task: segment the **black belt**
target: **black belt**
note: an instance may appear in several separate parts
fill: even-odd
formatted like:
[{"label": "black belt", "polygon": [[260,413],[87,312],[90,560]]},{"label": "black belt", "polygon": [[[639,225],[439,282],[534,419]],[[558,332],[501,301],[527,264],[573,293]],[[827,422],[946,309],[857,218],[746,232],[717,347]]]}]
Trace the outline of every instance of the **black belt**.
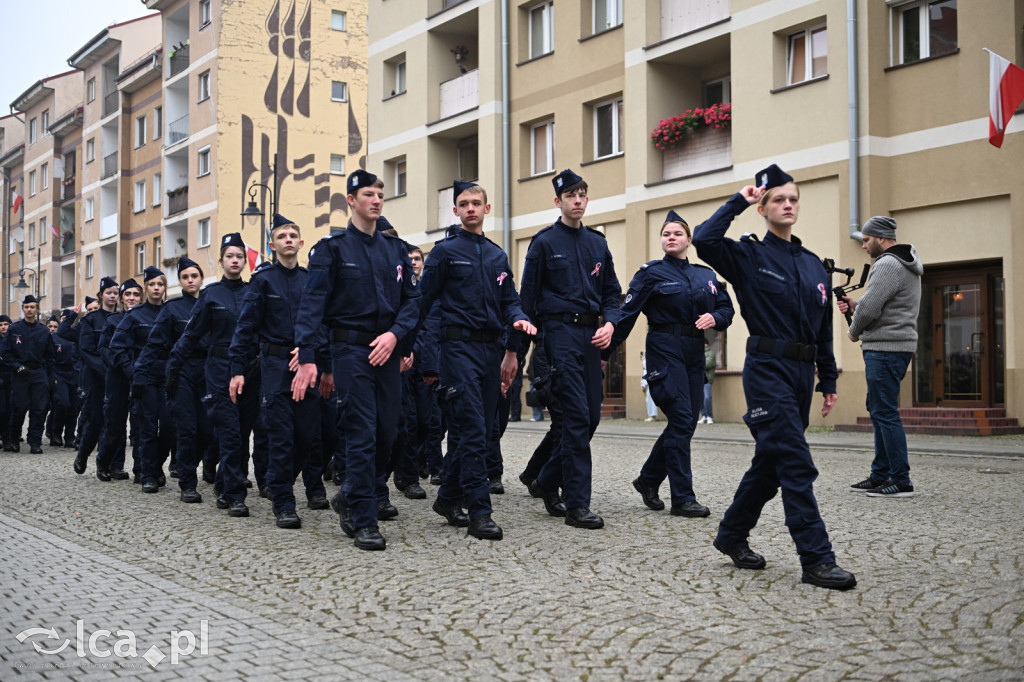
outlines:
[{"label": "black belt", "polygon": [[289,358],[294,350],[294,346],[288,347],[275,344],[270,343],[262,345],[262,352],[266,355],[284,358]]},{"label": "black belt", "polygon": [[672,334],[678,336],[684,336],[688,337],[699,338],[704,336],[704,331],[699,329],[693,324],[648,324],[649,331]]},{"label": "black belt", "polygon": [[557,313],[543,316],[543,320],[554,321],[558,321],[579,326],[594,328],[598,327],[599,316],[595,314],[579,313]]},{"label": "black belt", "polygon": [[746,349],[749,353],[754,351],[803,362],[814,362],[816,346],[795,342],[775,339],[764,337],[752,336],[747,339]]},{"label": "black belt", "polygon": [[448,340],[457,340],[481,342],[494,343],[499,337],[501,332],[494,330],[476,330],[460,327],[453,326],[445,328],[442,332],[443,337]]},{"label": "black belt", "polygon": [[43,367],[42,363],[35,361],[27,361],[20,363],[28,369],[33,370],[37,370]]},{"label": "black belt", "polygon": [[338,327],[331,330],[331,340],[338,342],[346,342],[351,344],[367,346],[375,340],[381,334],[377,333],[373,333]]},{"label": "black belt", "polygon": [[211,346],[208,351],[208,357],[229,358],[228,347],[222,346]]}]

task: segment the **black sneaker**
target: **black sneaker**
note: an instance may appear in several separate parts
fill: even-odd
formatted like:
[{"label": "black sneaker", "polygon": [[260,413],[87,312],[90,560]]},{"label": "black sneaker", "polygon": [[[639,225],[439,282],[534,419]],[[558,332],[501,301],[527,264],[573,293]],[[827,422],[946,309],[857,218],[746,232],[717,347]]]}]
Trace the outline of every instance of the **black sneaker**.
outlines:
[{"label": "black sneaker", "polygon": [[887,481],[876,479],[870,476],[869,477],[857,483],[850,486],[851,492],[865,492],[874,488],[881,486],[887,482]]},{"label": "black sneaker", "polygon": [[914,496],[914,488],[912,484],[901,484],[890,481],[875,488],[866,491],[866,495],[870,497],[882,497],[901,498]]}]

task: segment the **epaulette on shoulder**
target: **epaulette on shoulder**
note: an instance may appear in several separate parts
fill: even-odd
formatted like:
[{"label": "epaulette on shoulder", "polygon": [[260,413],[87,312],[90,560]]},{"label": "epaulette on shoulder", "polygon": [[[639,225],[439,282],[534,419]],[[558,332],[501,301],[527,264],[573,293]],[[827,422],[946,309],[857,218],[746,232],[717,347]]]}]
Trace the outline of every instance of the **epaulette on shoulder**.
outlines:
[{"label": "epaulette on shoulder", "polygon": [[657,260],[653,260],[648,262],[641,265],[641,269],[646,269],[648,268],[664,262],[663,260],[659,259]]},{"label": "epaulette on shoulder", "polygon": [[264,264],[269,263],[269,261],[265,261],[257,266],[255,270],[251,273],[250,279],[255,278],[263,273],[268,270],[270,266]]},{"label": "epaulette on shoulder", "polygon": [[709,270],[713,269],[708,266],[703,264],[690,262],[690,264],[692,267],[705,269]]},{"label": "epaulette on shoulder", "polygon": [[602,237],[606,239],[606,235],[602,232],[594,228],[587,226],[585,226],[587,230]]},{"label": "epaulette on shoulder", "polygon": [[743,234],[740,239],[742,241],[760,243],[759,238],[754,234],[749,232]]}]

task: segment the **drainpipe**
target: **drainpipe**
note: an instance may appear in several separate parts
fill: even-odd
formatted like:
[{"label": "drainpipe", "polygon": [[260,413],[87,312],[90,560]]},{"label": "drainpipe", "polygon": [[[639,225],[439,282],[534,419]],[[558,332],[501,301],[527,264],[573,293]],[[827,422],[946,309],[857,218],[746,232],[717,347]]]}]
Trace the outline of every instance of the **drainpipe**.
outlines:
[{"label": "drainpipe", "polygon": [[849,235],[851,239],[859,242],[863,239],[860,231],[859,208],[860,195],[859,184],[859,107],[856,14],[857,0],[847,0],[848,81],[849,135]]},{"label": "drainpipe", "polygon": [[502,122],[502,187],[503,205],[502,209],[503,221],[503,247],[506,253],[510,253],[511,243],[511,201],[510,194],[511,190],[509,96],[509,55],[508,0],[501,0],[500,12],[502,49],[501,56],[501,76],[502,102],[501,106]]}]

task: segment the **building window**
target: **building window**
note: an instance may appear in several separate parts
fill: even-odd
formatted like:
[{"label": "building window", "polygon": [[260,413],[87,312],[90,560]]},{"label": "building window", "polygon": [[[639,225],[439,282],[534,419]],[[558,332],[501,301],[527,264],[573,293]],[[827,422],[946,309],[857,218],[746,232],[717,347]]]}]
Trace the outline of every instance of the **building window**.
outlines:
[{"label": "building window", "polygon": [[29,146],[35,143],[37,139],[37,118],[32,118],[29,122]]},{"label": "building window", "polygon": [[394,185],[395,189],[394,196],[404,196],[407,192],[407,187],[406,183],[407,173],[407,163],[404,157],[394,162]]},{"label": "building window", "polygon": [[594,115],[594,158],[600,158],[623,153],[623,145],[624,127],[622,98],[597,104],[593,107]]},{"label": "building window", "polygon": [[346,31],[347,19],[346,13],[343,11],[331,10],[331,30]]},{"label": "building window", "polygon": [[154,263],[158,268],[161,264],[162,258],[162,238],[158,236],[154,238],[153,242],[154,248]]},{"label": "building window", "polygon": [[85,276],[88,280],[94,276],[94,256],[90,254],[86,255],[85,262]]},{"label": "building window", "polygon": [[332,86],[331,95],[332,101],[341,102],[347,102],[347,82],[332,81]]},{"label": "building window", "polygon": [[530,137],[531,149],[530,163],[531,175],[535,175],[552,171],[555,163],[554,152],[554,119],[548,119],[531,127]]},{"label": "building window", "polygon": [[156,107],[154,110],[154,126],[153,139],[156,140],[161,138],[162,134],[162,107]]},{"label": "building window", "polygon": [[34,222],[29,224],[28,233],[28,248],[30,249],[34,248],[36,244],[35,224]]},{"label": "building window", "polygon": [[197,247],[199,248],[208,247],[210,243],[210,218],[199,219],[197,226]]},{"label": "building window", "polygon": [[153,176],[153,185],[152,202],[153,206],[157,206],[161,204],[162,200],[162,174],[158,173]]},{"label": "building window", "polygon": [[787,86],[827,75],[827,28],[823,26],[818,26],[798,32],[789,36],[787,58]]},{"label": "building window", "polygon": [[135,133],[136,141],[135,148],[139,148],[145,145],[146,141],[146,116],[143,115],[136,118],[135,125]]},{"label": "building window", "polygon": [[210,146],[202,147],[198,152],[198,177],[204,176],[210,174]]},{"label": "building window", "polygon": [[39,272],[39,297],[43,299],[46,295],[47,289],[47,271],[43,270]]},{"label": "building window", "polygon": [[198,101],[201,102],[211,97],[210,78],[210,71],[205,71],[198,76],[198,89],[199,97]]},{"label": "building window", "polygon": [[400,94],[406,92],[406,62],[403,58],[403,60],[395,64],[395,89],[392,94]]},{"label": "building window", "polygon": [[37,191],[37,178],[36,171],[32,170],[29,175],[29,196],[34,196]]},{"label": "building window", "polygon": [[345,155],[331,154],[330,159],[330,174],[345,175]]},{"label": "building window", "polygon": [[94,197],[90,197],[85,199],[84,206],[85,221],[90,221],[94,219]]},{"label": "building window", "polygon": [[553,2],[549,1],[529,9],[529,59],[537,58],[553,51]]},{"label": "building window", "polygon": [[41,185],[43,190],[49,189],[49,172],[48,163],[44,163],[41,167],[40,173],[41,175]]},{"label": "building window", "polygon": [[44,110],[41,115],[41,124],[40,126],[42,135],[45,137],[48,133],[49,123],[49,110]]},{"label": "building window", "polygon": [[39,244],[42,245],[46,243],[49,231],[49,220],[44,220],[39,223]]},{"label": "building window", "polygon": [[87,101],[90,102],[94,101],[96,97],[96,82],[95,78],[88,79],[87,88]]},{"label": "building window", "polygon": [[955,52],[958,46],[957,0],[941,0],[935,1],[921,0],[916,2],[903,4],[893,8],[893,12],[898,13],[899,47],[899,63],[905,64],[928,58]]},{"label": "building window", "polygon": [[141,180],[135,183],[134,206],[134,212],[137,213],[146,210],[146,184],[145,180]]},{"label": "building window", "polygon": [[459,178],[466,180],[479,180],[478,152],[478,138],[475,136],[458,141],[457,145]]},{"label": "building window", "polygon": [[199,5],[199,28],[203,28],[211,23],[212,16],[211,9],[211,4],[210,0],[200,0]]},{"label": "building window", "polygon": [[592,32],[596,34],[618,26],[622,24],[622,0],[593,0],[593,21]]},{"label": "building window", "polygon": [[86,162],[91,162],[95,160],[95,139],[89,139],[86,143]]},{"label": "building window", "polygon": [[703,106],[708,107],[714,104],[731,102],[731,81],[730,77],[725,77],[703,83]]},{"label": "building window", "polygon": [[143,273],[146,267],[146,245],[144,242],[136,245],[136,273]]}]

